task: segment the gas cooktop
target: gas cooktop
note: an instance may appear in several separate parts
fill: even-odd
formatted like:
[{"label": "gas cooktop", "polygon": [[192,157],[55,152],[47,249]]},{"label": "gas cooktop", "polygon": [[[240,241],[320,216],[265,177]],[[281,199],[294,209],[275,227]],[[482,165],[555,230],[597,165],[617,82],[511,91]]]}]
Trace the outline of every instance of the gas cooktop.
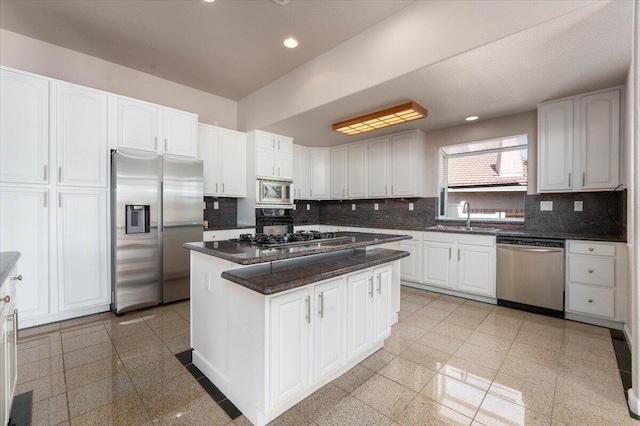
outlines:
[{"label": "gas cooktop", "polygon": [[261,234],[241,234],[239,238],[231,240],[242,243],[246,243],[264,247],[287,246],[319,242],[323,242],[328,240],[348,238],[350,237],[336,237],[335,233],[331,232],[305,231],[298,231],[298,232],[279,235]]}]

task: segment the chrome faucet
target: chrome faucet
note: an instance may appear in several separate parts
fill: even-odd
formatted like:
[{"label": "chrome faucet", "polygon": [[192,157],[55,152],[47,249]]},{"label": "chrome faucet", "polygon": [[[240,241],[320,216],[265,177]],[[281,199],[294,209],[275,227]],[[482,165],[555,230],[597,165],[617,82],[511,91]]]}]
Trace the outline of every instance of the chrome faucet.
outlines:
[{"label": "chrome faucet", "polygon": [[463,205],[462,213],[466,213],[467,214],[466,225],[466,229],[469,230],[471,229],[470,214],[471,214],[470,205],[468,201],[465,201]]}]

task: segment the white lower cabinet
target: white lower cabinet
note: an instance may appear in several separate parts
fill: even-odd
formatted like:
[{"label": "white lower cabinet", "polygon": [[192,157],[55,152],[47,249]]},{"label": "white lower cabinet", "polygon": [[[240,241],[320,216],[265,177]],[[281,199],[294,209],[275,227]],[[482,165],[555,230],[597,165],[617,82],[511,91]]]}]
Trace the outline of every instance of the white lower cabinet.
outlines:
[{"label": "white lower cabinet", "polygon": [[8,424],[17,381],[17,322],[18,313],[16,299],[16,283],[20,282],[18,276],[18,264],[12,270],[5,281],[0,288],[0,400],[0,424],[4,425]]},{"label": "white lower cabinet", "polygon": [[426,284],[466,293],[495,298],[496,294],[496,248],[494,236],[425,232],[424,236],[423,257],[423,273],[422,282]]},{"label": "white lower cabinet", "polygon": [[[412,235],[413,239],[411,240],[404,240],[400,242],[400,249],[411,253],[408,257],[401,259],[401,279],[414,282],[422,282],[422,261],[423,257],[422,254],[423,246],[420,233],[415,233],[418,235]],[[398,232],[404,234],[403,230]]]},{"label": "white lower cabinet", "polygon": [[343,361],[343,338],[345,298],[343,279],[336,279],[314,286],[314,300],[316,308],[312,315],[316,318],[313,336],[314,340],[314,354],[313,380],[317,381],[342,365]]}]

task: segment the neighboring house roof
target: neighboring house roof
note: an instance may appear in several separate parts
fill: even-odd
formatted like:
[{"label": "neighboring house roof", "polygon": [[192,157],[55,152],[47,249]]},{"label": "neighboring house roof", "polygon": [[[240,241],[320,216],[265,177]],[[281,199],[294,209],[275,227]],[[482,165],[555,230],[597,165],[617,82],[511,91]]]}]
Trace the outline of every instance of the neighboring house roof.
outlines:
[{"label": "neighboring house roof", "polygon": [[518,153],[511,151],[519,156],[522,166],[522,175],[510,174],[504,174],[501,176],[498,172],[498,157],[499,153],[491,153],[479,155],[457,157],[450,157],[448,160],[448,187],[470,187],[515,186],[526,186],[528,181],[527,177],[528,173],[527,160]]}]

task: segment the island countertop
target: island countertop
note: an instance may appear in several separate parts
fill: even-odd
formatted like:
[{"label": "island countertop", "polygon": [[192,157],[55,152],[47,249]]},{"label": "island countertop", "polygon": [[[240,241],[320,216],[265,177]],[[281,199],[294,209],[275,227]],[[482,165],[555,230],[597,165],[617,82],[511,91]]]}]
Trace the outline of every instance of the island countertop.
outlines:
[{"label": "island countertop", "polygon": [[184,244],[185,248],[234,262],[243,265],[250,265],[324,253],[348,249],[353,249],[411,239],[409,235],[395,235],[371,233],[347,232],[336,232],[336,238],[317,242],[311,241],[290,246],[270,247],[261,247],[246,243],[234,241],[193,242]]}]

